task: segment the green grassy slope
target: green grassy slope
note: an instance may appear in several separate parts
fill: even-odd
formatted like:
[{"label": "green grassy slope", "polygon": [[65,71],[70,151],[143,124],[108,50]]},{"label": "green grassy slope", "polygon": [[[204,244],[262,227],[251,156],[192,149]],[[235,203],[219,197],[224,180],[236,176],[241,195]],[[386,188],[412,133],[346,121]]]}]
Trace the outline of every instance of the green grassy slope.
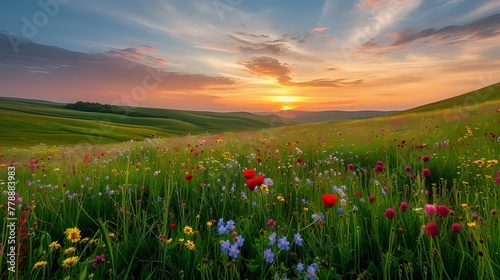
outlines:
[{"label": "green grassy slope", "polygon": [[161,137],[169,137],[179,135],[207,133],[216,133],[228,131],[237,131],[261,129],[285,124],[285,122],[275,117],[261,116],[243,112],[227,113],[220,113],[138,108],[130,108],[131,111],[152,115],[159,117],[134,117],[114,114],[87,112],[66,109],[63,104],[40,101],[15,99],[11,98],[0,98],[0,126],[2,130],[0,137],[0,146],[19,146],[26,147],[42,143],[50,145],[86,143],[96,144],[109,143],[119,141],[127,141],[134,138],[141,139],[155,134]]},{"label": "green grassy slope", "polygon": [[496,83],[474,91],[451,98],[428,104],[404,111],[399,113],[400,114],[415,113],[446,109],[460,107],[464,106],[468,107],[477,105],[483,102],[490,101],[500,100],[500,83]]}]

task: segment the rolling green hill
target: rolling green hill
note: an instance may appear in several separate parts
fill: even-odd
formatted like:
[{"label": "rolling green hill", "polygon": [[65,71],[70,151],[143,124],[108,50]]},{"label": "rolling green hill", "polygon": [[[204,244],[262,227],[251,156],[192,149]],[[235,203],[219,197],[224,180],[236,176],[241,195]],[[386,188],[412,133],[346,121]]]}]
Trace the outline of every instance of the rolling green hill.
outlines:
[{"label": "rolling green hill", "polygon": [[62,104],[43,101],[27,100],[11,98],[0,98],[0,126],[2,130],[0,137],[0,146],[11,146],[26,147],[43,143],[49,145],[72,144],[84,143],[99,144],[130,140],[136,138],[141,140],[154,134],[160,137],[170,137],[190,134],[217,133],[232,131],[254,130],[289,124],[290,122],[274,116],[261,116],[243,112],[224,113],[138,108],[129,108],[129,112],[146,115],[150,117],[137,117],[108,113],[86,112],[68,109]]},{"label": "rolling green hill", "polygon": [[466,106],[474,106],[483,103],[483,102],[499,100],[500,103],[500,83],[496,83],[465,94],[460,95],[455,97],[446,99],[436,102],[428,104],[404,111],[400,112],[399,114],[417,113],[433,111]]}]

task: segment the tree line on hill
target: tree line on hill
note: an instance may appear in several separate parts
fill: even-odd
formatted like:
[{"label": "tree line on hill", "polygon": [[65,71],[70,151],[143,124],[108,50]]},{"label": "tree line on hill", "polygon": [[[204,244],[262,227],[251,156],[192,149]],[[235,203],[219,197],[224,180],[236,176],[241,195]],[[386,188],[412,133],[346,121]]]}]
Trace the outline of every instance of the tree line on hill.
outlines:
[{"label": "tree line on hill", "polygon": [[[145,113],[132,111],[130,108],[126,107],[118,106],[107,104],[103,104],[96,102],[88,102],[78,101],[75,103],[67,103],[66,106],[67,109],[82,111],[88,112],[109,113],[129,116],[134,117],[152,117],[156,118],[161,117],[158,115],[151,114]],[[164,116],[160,116],[163,118],[169,118]]]}]

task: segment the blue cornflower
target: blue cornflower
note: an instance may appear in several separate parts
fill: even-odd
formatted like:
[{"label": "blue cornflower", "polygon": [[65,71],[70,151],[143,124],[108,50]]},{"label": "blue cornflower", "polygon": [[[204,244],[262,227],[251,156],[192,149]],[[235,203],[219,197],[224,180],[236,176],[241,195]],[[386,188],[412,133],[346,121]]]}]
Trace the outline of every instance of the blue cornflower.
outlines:
[{"label": "blue cornflower", "polygon": [[229,240],[225,240],[227,241],[223,241],[221,244],[221,250],[227,253],[229,252],[230,248],[231,245]]},{"label": "blue cornflower", "polygon": [[310,265],[307,269],[308,275],[308,279],[310,280],[314,280],[316,279],[317,271],[317,265],[313,263],[313,264]]},{"label": "blue cornflower", "polygon": [[273,232],[269,237],[270,243],[269,241],[269,246],[271,246],[275,244],[276,240],[276,232]]},{"label": "blue cornflower", "polygon": [[160,198],[159,196],[157,199],[158,202],[161,202],[162,200],[161,196]]},{"label": "blue cornflower", "polygon": [[304,269],[304,264],[302,263],[297,263],[297,268],[296,268],[299,273],[302,273]]},{"label": "blue cornflower", "polygon": [[299,246],[300,246],[304,245],[302,244],[303,240],[300,234],[301,233],[297,233],[294,235],[294,239],[295,243]]},{"label": "blue cornflower", "polygon": [[314,214],[311,216],[314,221],[316,221],[321,218],[320,217],[319,215],[315,213],[316,214]]},{"label": "blue cornflower", "polygon": [[302,199],[302,203],[303,205],[307,204],[307,203],[306,199]]},{"label": "blue cornflower", "polygon": [[268,249],[264,251],[264,257],[266,262],[271,263],[274,261],[274,254],[271,249]]},{"label": "blue cornflower", "polygon": [[240,247],[242,247],[245,239],[240,235],[239,235],[236,240],[235,245],[235,246]]},{"label": "blue cornflower", "polygon": [[228,231],[229,231],[232,226],[234,226],[235,222],[233,220],[229,220],[228,222],[227,220],[226,226],[225,226]]},{"label": "blue cornflower", "polygon": [[386,191],[383,189],[382,188],[381,193],[384,195],[386,195]]},{"label": "blue cornflower", "polygon": [[338,215],[342,215],[344,213],[342,208],[338,208],[338,212],[337,210]]},{"label": "blue cornflower", "polygon": [[237,257],[240,252],[240,250],[238,248],[236,244],[235,244],[231,246],[229,250],[228,254],[230,257],[237,258]]},{"label": "blue cornflower", "polygon": [[221,234],[225,234],[229,232],[227,228],[223,226],[219,226],[218,228],[218,232],[221,236]]},{"label": "blue cornflower", "polygon": [[284,250],[288,250],[289,248],[290,242],[288,241],[287,240],[286,236],[283,235],[278,241],[278,245],[277,245],[279,249]]},{"label": "blue cornflower", "polygon": [[221,220],[220,218],[217,225],[219,226],[217,227],[225,227],[225,224],[222,217]]},{"label": "blue cornflower", "polygon": [[252,206],[255,206],[253,207],[257,206],[257,202],[255,201],[253,201],[252,204]]}]

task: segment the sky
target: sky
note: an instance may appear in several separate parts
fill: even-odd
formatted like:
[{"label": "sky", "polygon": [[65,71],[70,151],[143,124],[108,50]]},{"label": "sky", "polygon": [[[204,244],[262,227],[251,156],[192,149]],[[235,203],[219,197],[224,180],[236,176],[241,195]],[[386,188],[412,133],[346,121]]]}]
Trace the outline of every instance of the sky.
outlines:
[{"label": "sky", "polygon": [[2,0],[0,4],[0,96],[36,99],[65,103],[84,101],[129,106],[211,111],[275,112],[289,109],[314,111],[331,110],[404,110],[472,91],[500,81],[500,0],[337,0],[315,1],[279,0],[164,0],[153,1],[111,0],[107,1],[91,0]]}]

